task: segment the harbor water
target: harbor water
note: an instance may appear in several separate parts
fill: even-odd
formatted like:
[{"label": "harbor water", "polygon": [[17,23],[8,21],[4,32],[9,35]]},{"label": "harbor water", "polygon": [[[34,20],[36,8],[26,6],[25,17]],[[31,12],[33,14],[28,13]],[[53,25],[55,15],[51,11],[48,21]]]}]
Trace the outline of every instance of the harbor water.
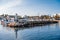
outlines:
[{"label": "harbor water", "polygon": [[57,23],[55,24],[46,25],[42,26],[38,26],[27,28],[15,28],[7,27],[0,25],[0,40],[60,40],[60,23]]}]

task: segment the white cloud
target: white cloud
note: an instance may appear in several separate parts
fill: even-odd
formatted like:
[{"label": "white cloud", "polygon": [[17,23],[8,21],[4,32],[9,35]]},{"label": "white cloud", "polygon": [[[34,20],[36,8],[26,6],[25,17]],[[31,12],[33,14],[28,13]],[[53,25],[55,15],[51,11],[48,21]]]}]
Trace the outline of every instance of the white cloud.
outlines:
[{"label": "white cloud", "polygon": [[[22,2],[22,0],[10,0],[9,2],[8,0],[5,0],[6,1],[3,5],[0,5],[0,14],[2,14],[4,11],[7,11],[7,9],[11,8],[11,7],[17,6],[17,5],[21,5]],[[6,2],[8,2],[6,3]]]}]

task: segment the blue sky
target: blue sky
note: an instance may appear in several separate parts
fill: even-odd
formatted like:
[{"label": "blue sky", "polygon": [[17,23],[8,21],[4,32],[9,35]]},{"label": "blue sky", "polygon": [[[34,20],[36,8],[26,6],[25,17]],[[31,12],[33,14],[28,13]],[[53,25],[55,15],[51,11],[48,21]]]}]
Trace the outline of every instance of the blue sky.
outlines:
[{"label": "blue sky", "polygon": [[60,14],[60,0],[0,0],[0,14],[4,14],[2,13],[6,14],[15,15],[13,14],[17,13],[22,16],[25,15],[29,15],[31,16],[34,15],[32,16],[36,15],[37,17],[38,13],[40,15],[45,15],[46,14],[47,15]]}]

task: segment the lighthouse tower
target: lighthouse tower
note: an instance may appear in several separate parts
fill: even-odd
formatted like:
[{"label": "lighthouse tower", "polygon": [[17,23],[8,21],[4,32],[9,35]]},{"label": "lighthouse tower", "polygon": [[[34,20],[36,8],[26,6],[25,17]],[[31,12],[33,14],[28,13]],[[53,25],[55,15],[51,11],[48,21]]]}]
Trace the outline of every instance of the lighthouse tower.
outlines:
[{"label": "lighthouse tower", "polygon": [[15,17],[15,21],[18,22],[18,14],[16,13]]}]

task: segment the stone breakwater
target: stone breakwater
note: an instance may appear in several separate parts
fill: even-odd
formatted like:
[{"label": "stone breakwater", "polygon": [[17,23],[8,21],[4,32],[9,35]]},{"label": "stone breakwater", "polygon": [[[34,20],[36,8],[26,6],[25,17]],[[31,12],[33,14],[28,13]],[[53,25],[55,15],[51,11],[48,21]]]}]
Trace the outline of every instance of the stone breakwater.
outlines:
[{"label": "stone breakwater", "polygon": [[30,22],[22,23],[17,23],[19,24],[13,23],[11,24],[10,22],[9,26],[7,23],[7,26],[12,27],[27,27],[38,26],[46,25],[56,23],[58,23],[58,21],[28,21]]}]

